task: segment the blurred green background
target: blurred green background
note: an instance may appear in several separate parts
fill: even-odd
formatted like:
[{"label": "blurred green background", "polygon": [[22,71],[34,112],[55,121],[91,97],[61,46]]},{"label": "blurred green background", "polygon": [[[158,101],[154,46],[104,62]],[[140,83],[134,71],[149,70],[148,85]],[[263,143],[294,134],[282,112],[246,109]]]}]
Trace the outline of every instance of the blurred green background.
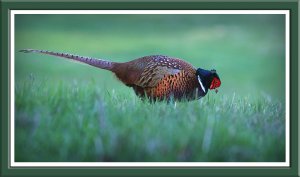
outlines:
[{"label": "blurred green background", "polygon": [[[285,125],[284,121],[285,83],[285,22],[284,15],[15,15],[15,32],[16,132],[16,161],[23,161],[284,161],[285,154]],[[133,90],[119,82],[112,73],[89,66],[50,56],[30,53],[26,54],[17,51],[28,48],[70,53],[121,62],[129,61],[146,55],[161,54],[183,59],[197,68],[216,69],[222,81],[218,94],[210,93],[199,101],[174,104],[158,103],[153,104],[142,102],[134,95]]]},{"label": "blurred green background", "polygon": [[[30,48],[64,52],[100,58],[118,62],[127,61],[148,55],[161,54],[181,58],[189,62],[194,66],[209,69],[216,69],[222,81],[221,94],[234,93],[248,95],[257,94],[263,92],[279,99],[284,99],[285,75],[285,26],[284,15],[16,15],[16,50]],[[130,91],[131,89],[124,86],[109,72],[48,56],[33,54],[26,55],[16,52],[16,82],[25,78],[31,73],[41,77],[46,77],[54,81],[59,80],[70,81],[77,79],[82,81],[93,79],[100,85],[109,90],[113,89]]]}]

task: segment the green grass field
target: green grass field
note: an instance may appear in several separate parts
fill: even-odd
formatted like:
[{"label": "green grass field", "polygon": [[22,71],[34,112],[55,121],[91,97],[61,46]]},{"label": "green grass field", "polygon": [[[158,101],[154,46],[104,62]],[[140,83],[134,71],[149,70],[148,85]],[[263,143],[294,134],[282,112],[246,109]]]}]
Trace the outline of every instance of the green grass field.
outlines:
[{"label": "green grass field", "polygon": [[[225,162],[229,161],[246,162],[258,161],[262,162],[285,161],[285,60],[284,15],[279,15],[16,15],[15,39],[16,54],[15,63],[15,161],[20,162],[92,162],[96,161],[151,162],[188,161],[211,162]],[[95,57],[121,62],[131,60],[145,55],[160,54],[181,58],[198,67],[217,70],[222,82],[218,93],[211,92],[201,100],[174,103],[141,101],[130,88],[126,87],[107,71],[45,55],[19,53],[18,50],[26,48],[43,49]]]}]

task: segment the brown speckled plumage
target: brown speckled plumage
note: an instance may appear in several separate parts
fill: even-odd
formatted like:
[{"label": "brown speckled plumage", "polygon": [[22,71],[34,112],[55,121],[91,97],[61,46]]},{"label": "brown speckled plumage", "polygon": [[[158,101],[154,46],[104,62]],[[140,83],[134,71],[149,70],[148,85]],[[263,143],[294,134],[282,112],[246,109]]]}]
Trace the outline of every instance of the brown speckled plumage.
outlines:
[{"label": "brown speckled plumage", "polygon": [[[125,63],[119,63],[114,66],[112,70],[121,81],[127,85],[133,87],[136,94],[142,97],[147,96],[153,99],[158,100],[167,99],[173,97],[176,99],[180,99],[185,97],[187,99],[194,99],[197,97],[195,88],[197,88],[199,84],[196,77],[196,70],[193,66],[182,60],[165,56],[159,55],[153,55],[144,57]],[[198,96],[201,96],[201,93],[198,93]]]},{"label": "brown speckled plumage", "polygon": [[[157,55],[147,56],[123,63],[112,62],[88,57],[84,57],[76,55],[67,54],[63,53],[59,53],[41,50],[26,49],[20,51],[25,52],[34,52],[47,54],[70,59],[78,61],[100,68],[112,71],[118,79],[128,86],[133,88],[136,94],[141,98],[147,97],[153,100],[168,100],[172,98],[175,100],[180,100],[185,99],[189,100],[198,99],[206,95],[207,91],[202,89],[197,78],[197,69],[190,64],[180,59],[161,55]],[[207,84],[205,86],[206,90],[209,88],[209,82],[205,81],[202,82]],[[205,76],[211,80],[212,77]],[[203,79],[207,79],[203,76]]]}]

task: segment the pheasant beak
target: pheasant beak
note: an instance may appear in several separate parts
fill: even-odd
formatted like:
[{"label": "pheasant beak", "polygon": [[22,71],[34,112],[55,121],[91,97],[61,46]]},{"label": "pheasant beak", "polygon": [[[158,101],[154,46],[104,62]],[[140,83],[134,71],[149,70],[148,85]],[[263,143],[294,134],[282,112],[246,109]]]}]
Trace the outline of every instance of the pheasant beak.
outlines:
[{"label": "pheasant beak", "polygon": [[215,92],[218,93],[218,89],[215,89]]}]

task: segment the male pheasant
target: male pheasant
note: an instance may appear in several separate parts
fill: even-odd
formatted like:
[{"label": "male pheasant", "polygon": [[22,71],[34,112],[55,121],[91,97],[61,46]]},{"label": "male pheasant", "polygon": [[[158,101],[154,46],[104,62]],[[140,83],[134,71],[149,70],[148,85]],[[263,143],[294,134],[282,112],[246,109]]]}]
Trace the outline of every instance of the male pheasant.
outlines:
[{"label": "male pheasant", "polygon": [[25,49],[19,51],[27,53],[32,52],[46,54],[69,59],[88,64],[99,68],[108,70],[114,73],[118,79],[128,86],[132,88],[139,97],[143,98],[147,97],[152,100],[157,101],[174,99],[175,100],[193,100],[198,99],[206,95],[209,89],[217,89],[222,84],[216,70],[205,70],[200,68],[196,69],[190,64],[180,59],[161,55],[155,55],[142,57],[128,62],[122,63],[107,61],[100,59],[93,58],[64,53],[60,53],[43,50]]}]

